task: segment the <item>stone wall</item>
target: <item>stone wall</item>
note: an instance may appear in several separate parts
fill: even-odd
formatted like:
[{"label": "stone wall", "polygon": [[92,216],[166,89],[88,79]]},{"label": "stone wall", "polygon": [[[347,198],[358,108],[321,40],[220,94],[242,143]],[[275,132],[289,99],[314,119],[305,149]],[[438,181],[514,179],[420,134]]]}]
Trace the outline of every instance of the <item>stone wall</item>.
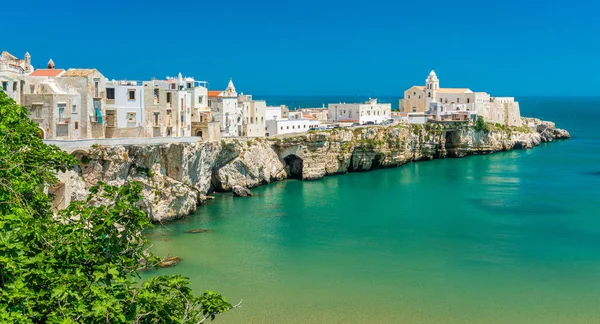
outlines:
[{"label": "stone wall", "polygon": [[215,191],[230,191],[233,186],[242,186],[250,188],[287,178],[299,178],[304,180],[319,179],[328,175],[398,166],[415,161],[489,153],[517,148],[530,148],[546,141],[570,137],[566,131],[556,129],[553,124],[535,120],[528,120],[529,127],[499,129],[495,127],[488,133],[477,131],[463,123],[429,123],[425,125],[400,124],[388,127],[369,127],[349,128],[263,139],[225,139],[218,141],[162,144],[101,146],[71,152],[80,162],[74,169],[58,176],[64,187],[64,197],[56,197],[65,206],[71,199],[84,199],[89,187],[101,181],[114,185],[121,185],[129,181],[140,181],[144,186],[144,207],[153,221],[161,222],[183,217],[195,211],[197,205],[202,203],[207,195]]}]

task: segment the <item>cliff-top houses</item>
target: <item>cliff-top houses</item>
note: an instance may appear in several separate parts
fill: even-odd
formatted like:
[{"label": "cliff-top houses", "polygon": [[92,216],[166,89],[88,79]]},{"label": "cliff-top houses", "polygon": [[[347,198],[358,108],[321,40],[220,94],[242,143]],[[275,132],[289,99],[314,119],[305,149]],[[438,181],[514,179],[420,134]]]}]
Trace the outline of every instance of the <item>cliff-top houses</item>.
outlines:
[{"label": "cliff-top houses", "polygon": [[436,74],[432,69],[426,80],[424,86],[412,86],[404,92],[404,98],[400,100],[399,105],[400,115],[410,121],[412,119],[419,120],[450,121],[474,121],[477,116],[483,117],[485,121],[511,126],[521,126],[521,121],[519,104],[511,97],[493,97],[485,92],[474,92],[467,88],[440,88],[440,82]]},{"label": "cliff-top houses", "polygon": [[222,137],[260,137],[302,132],[320,128],[327,124],[335,124],[344,126],[388,123],[392,118],[414,123],[456,121],[475,121],[478,115],[487,121],[513,126],[520,126],[521,121],[518,103],[508,97],[492,97],[484,92],[474,92],[467,88],[440,88],[440,83],[434,71],[429,74],[424,86],[414,86],[406,90],[400,104],[399,112],[392,113],[391,104],[372,99],[361,103],[330,103],[327,108],[306,108],[290,111],[287,106],[270,106],[263,100],[254,100],[252,95],[237,92],[231,78],[224,90],[209,90],[206,82],[181,75],[145,81],[121,80],[110,80],[95,68],[75,68],[57,67],[51,58],[44,69],[35,69],[31,63],[31,55],[27,52],[22,60],[7,52],[1,52],[0,57],[0,90],[30,111],[31,119],[39,125],[40,135],[43,139],[66,140],[136,137],[196,137],[213,140]]}]

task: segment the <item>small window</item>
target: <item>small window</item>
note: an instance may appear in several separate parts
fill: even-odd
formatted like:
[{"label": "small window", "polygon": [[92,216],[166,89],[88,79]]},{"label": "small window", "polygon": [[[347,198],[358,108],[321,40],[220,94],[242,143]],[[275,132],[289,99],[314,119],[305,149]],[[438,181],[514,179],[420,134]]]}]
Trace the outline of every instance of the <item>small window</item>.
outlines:
[{"label": "small window", "polygon": [[128,125],[135,124],[136,122],[136,113],[134,112],[128,112],[127,115],[127,121]]},{"label": "small window", "polygon": [[13,91],[17,91],[17,82],[13,82]]},{"label": "small window", "polygon": [[106,98],[109,99],[113,99],[114,101],[115,97],[115,89],[113,88],[106,88]]},{"label": "small window", "polygon": [[128,100],[136,100],[136,90],[134,89],[129,89],[128,92]]},{"label": "small window", "polygon": [[193,86],[191,82],[188,82],[187,84],[187,88],[192,88]]},{"label": "small window", "polygon": [[77,105],[72,105],[72,113],[77,113]]},{"label": "small window", "polygon": [[202,96],[198,96],[198,103],[201,104],[203,103],[203,98],[202,100],[203,97]]},{"label": "small window", "polygon": [[287,126],[287,129],[289,129],[289,126]]},{"label": "small window", "polygon": [[283,130],[283,126],[281,126],[280,129]]},{"label": "small window", "polygon": [[77,130],[78,130],[78,124],[77,120],[74,124],[74,129]]},{"label": "small window", "polygon": [[33,94],[35,93],[35,85],[30,85],[30,93]]},{"label": "small window", "polygon": [[172,83],[171,85],[171,89],[174,90],[176,89],[176,87],[175,83]]},{"label": "small window", "polygon": [[168,92],[167,95],[167,103],[171,103],[172,101],[172,93]]},{"label": "small window", "polygon": [[159,90],[160,89],[156,88],[154,90],[154,98],[157,102],[159,99]]},{"label": "small window", "polygon": [[34,117],[39,119],[40,118],[42,117],[42,105],[34,105],[32,106]]},{"label": "small window", "polygon": [[2,81],[2,87],[4,91],[7,91],[8,87],[8,82],[6,81]]}]

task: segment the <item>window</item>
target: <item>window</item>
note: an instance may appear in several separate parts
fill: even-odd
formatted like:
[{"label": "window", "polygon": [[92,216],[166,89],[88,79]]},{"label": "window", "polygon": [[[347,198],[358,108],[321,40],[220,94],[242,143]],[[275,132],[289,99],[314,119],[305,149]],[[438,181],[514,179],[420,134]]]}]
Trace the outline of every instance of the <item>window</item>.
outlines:
[{"label": "window", "polygon": [[467,98],[467,103],[470,103],[470,98]]},{"label": "window", "polygon": [[57,104],[58,114],[58,121],[61,122],[63,121],[64,117],[64,112],[66,105],[67,104]]},{"label": "window", "polygon": [[187,88],[192,88],[193,86],[191,82],[188,82],[187,84]]},{"label": "window", "polygon": [[41,118],[42,116],[42,105],[33,105],[32,108],[34,117],[37,118]]},{"label": "window", "polygon": [[128,92],[128,100],[133,101],[131,100],[136,100],[136,90],[134,89],[129,89]]},{"label": "window", "polygon": [[201,104],[203,103],[202,97],[203,98],[202,96],[198,96],[198,103]]},{"label": "window", "polygon": [[30,85],[30,93],[33,94],[35,93],[35,85]]},{"label": "window", "polygon": [[460,102],[460,98],[457,98],[457,103],[459,103]]},{"label": "window", "polygon": [[113,99],[114,101],[115,97],[115,89],[113,88],[107,88],[106,91],[106,99]]},{"label": "window", "polygon": [[410,99],[410,95],[408,95],[408,99]]},{"label": "window", "polygon": [[171,128],[168,128],[167,131],[167,136],[171,136]]},{"label": "window", "polygon": [[281,126],[280,129],[283,130],[283,126]]},{"label": "window", "polygon": [[2,81],[2,87],[4,91],[7,91],[8,87],[8,82],[6,81]]},{"label": "window", "polygon": [[78,124],[77,120],[74,124],[74,129],[77,130],[78,128]]},{"label": "window", "polygon": [[130,126],[135,125],[136,121],[136,113],[134,112],[128,112],[127,115],[127,122],[128,126]]},{"label": "window", "polygon": [[168,92],[167,95],[167,103],[171,103],[172,101],[172,93]]},{"label": "window", "polygon": [[95,78],[94,81],[94,97],[99,97],[99,79]]},{"label": "window", "polygon": [[306,128],[306,125],[304,125],[304,128]]},{"label": "window", "polygon": [[154,126],[158,126],[159,122],[159,114],[161,113],[157,112],[154,112]]},{"label": "window", "polygon": [[428,95],[428,97],[431,97],[431,92],[429,92]]},{"label": "window", "polygon": [[17,81],[13,82],[13,90],[12,88],[13,92],[17,91],[17,82],[15,82]]},{"label": "window", "polygon": [[413,95],[416,95],[416,92],[413,92]]},{"label": "window", "polygon": [[289,129],[289,126],[287,126],[287,129]]},{"label": "window", "polygon": [[171,85],[171,89],[174,90],[176,89],[176,86],[173,82]]},{"label": "window", "polygon": [[77,113],[77,105],[72,105],[72,113]]}]

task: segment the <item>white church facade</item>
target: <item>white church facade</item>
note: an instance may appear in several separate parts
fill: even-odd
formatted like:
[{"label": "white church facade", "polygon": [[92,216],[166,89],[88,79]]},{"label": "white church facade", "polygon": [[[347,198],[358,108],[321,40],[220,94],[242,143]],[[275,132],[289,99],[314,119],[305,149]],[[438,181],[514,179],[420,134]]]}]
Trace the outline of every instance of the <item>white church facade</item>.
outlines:
[{"label": "white church facade", "polygon": [[485,92],[474,92],[467,88],[440,88],[440,82],[435,72],[432,70],[426,80],[425,86],[413,86],[404,92],[404,98],[399,101],[400,112],[405,114],[418,113],[431,115],[436,120],[473,120],[478,116],[483,117],[485,121],[489,122],[498,123],[509,126],[521,126],[521,121],[519,104],[515,101],[513,97],[493,97]]}]

